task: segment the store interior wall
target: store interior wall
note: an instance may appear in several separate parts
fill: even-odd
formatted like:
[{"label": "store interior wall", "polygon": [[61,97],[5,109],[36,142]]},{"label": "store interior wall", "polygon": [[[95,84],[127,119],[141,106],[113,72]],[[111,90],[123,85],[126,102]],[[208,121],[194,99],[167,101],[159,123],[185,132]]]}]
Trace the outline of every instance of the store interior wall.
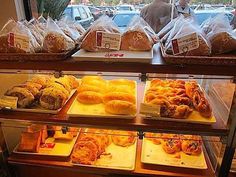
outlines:
[{"label": "store interior wall", "polygon": [[17,20],[17,16],[16,9],[15,1],[13,0],[0,0],[0,25],[1,29],[2,27],[6,22],[9,18],[13,18],[13,19]]}]

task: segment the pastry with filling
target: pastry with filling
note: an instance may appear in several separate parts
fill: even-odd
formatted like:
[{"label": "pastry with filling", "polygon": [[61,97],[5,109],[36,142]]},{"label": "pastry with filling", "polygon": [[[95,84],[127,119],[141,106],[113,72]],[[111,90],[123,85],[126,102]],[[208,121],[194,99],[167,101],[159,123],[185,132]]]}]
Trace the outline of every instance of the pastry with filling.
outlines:
[{"label": "pastry with filling", "polygon": [[68,98],[68,96],[60,90],[53,88],[45,88],[43,91],[39,101],[40,105],[41,106],[46,109],[55,110],[56,110],[62,107],[65,103]]},{"label": "pastry with filling", "polygon": [[15,97],[19,98],[18,99],[17,103],[18,107],[23,108],[29,107],[34,101],[35,99],[34,95],[26,88],[18,87],[13,87],[12,89],[8,90],[5,94],[5,95]]},{"label": "pastry with filling", "polygon": [[163,150],[167,153],[169,154],[173,154],[177,152],[180,152],[181,150],[181,141],[179,135],[167,134],[163,137],[162,146]]},{"label": "pastry with filling", "polygon": [[180,138],[182,139],[182,144],[181,148],[184,153],[190,155],[200,155],[202,152],[202,141],[200,136],[188,135],[184,135]]}]

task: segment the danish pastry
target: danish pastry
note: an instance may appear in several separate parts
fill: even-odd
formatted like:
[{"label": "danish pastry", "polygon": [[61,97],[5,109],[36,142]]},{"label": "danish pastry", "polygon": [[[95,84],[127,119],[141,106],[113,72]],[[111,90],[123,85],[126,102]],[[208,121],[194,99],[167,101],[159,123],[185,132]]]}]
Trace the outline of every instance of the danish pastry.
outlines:
[{"label": "danish pastry", "polygon": [[180,152],[181,150],[181,141],[179,136],[177,135],[173,135],[169,134],[171,135],[166,135],[166,138],[165,136],[162,143],[162,147],[165,152],[169,154],[173,154],[177,152]]},{"label": "danish pastry", "polygon": [[113,100],[108,102],[105,104],[105,111],[111,114],[124,115],[132,115],[136,113],[136,108],[135,104],[125,101],[117,100]]},{"label": "danish pastry", "polygon": [[101,93],[90,91],[85,91],[80,93],[79,93],[77,97],[77,100],[82,103],[85,104],[98,104],[103,102],[102,95]]},{"label": "danish pastry", "polygon": [[181,148],[183,152],[189,155],[200,155],[202,151],[202,141],[200,136],[188,135],[183,135],[182,138],[182,144]]}]

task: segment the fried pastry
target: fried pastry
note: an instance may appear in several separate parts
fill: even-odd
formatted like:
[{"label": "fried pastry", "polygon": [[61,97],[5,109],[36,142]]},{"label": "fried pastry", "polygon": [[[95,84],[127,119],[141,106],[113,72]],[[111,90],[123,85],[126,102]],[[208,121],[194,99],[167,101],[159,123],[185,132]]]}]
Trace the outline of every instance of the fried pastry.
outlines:
[{"label": "fried pastry", "polygon": [[74,147],[73,154],[72,152],[71,159],[73,163],[77,163],[86,165],[90,165],[94,164],[97,158],[98,151],[97,147],[93,142],[89,141],[79,141]]},{"label": "fried pastry", "polygon": [[114,135],[111,136],[113,143],[119,146],[126,147],[130,146],[134,144],[136,140],[136,136],[134,132],[128,131],[123,131],[116,130],[112,131],[112,133]]},{"label": "fried pastry", "polygon": [[80,103],[87,104],[97,104],[102,103],[103,99],[102,101],[102,94],[97,92],[89,91],[85,91],[80,93],[79,93],[77,97],[77,99]]},{"label": "fried pastry", "polygon": [[181,148],[184,153],[190,155],[200,155],[202,151],[202,141],[200,136],[188,135],[184,135],[180,138],[182,139],[182,143]]},{"label": "fried pastry", "polygon": [[24,108],[28,107],[33,103],[35,98],[33,94],[26,88],[18,87],[13,87],[13,88],[9,90],[4,94],[8,96],[17,97],[18,99],[17,104],[20,108]]},{"label": "fried pastry", "polygon": [[121,92],[112,92],[105,94],[103,97],[103,101],[105,104],[110,101],[115,100],[119,100],[126,101],[131,103],[136,104],[136,100],[135,96],[127,93]]},{"label": "fried pastry", "polygon": [[132,103],[125,101],[117,100],[113,100],[108,102],[105,104],[105,110],[107,113],[119,115],[134,115],[136,112],[136,105]]}]

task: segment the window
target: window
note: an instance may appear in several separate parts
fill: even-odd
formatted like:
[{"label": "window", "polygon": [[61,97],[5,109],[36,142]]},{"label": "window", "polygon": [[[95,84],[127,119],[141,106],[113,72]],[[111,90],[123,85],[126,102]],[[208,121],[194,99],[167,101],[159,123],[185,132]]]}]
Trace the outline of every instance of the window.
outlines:
[{"label": "window", "polygon": [[89,17],[88,16],[84,8],[83,7],[79,7],[80,15],[81,15],[81,19],[85,19]]},{"label": "window", "polygon": [[81,17],[80,13],[78,8],[74,8],[74,18],[77,17]]}]

